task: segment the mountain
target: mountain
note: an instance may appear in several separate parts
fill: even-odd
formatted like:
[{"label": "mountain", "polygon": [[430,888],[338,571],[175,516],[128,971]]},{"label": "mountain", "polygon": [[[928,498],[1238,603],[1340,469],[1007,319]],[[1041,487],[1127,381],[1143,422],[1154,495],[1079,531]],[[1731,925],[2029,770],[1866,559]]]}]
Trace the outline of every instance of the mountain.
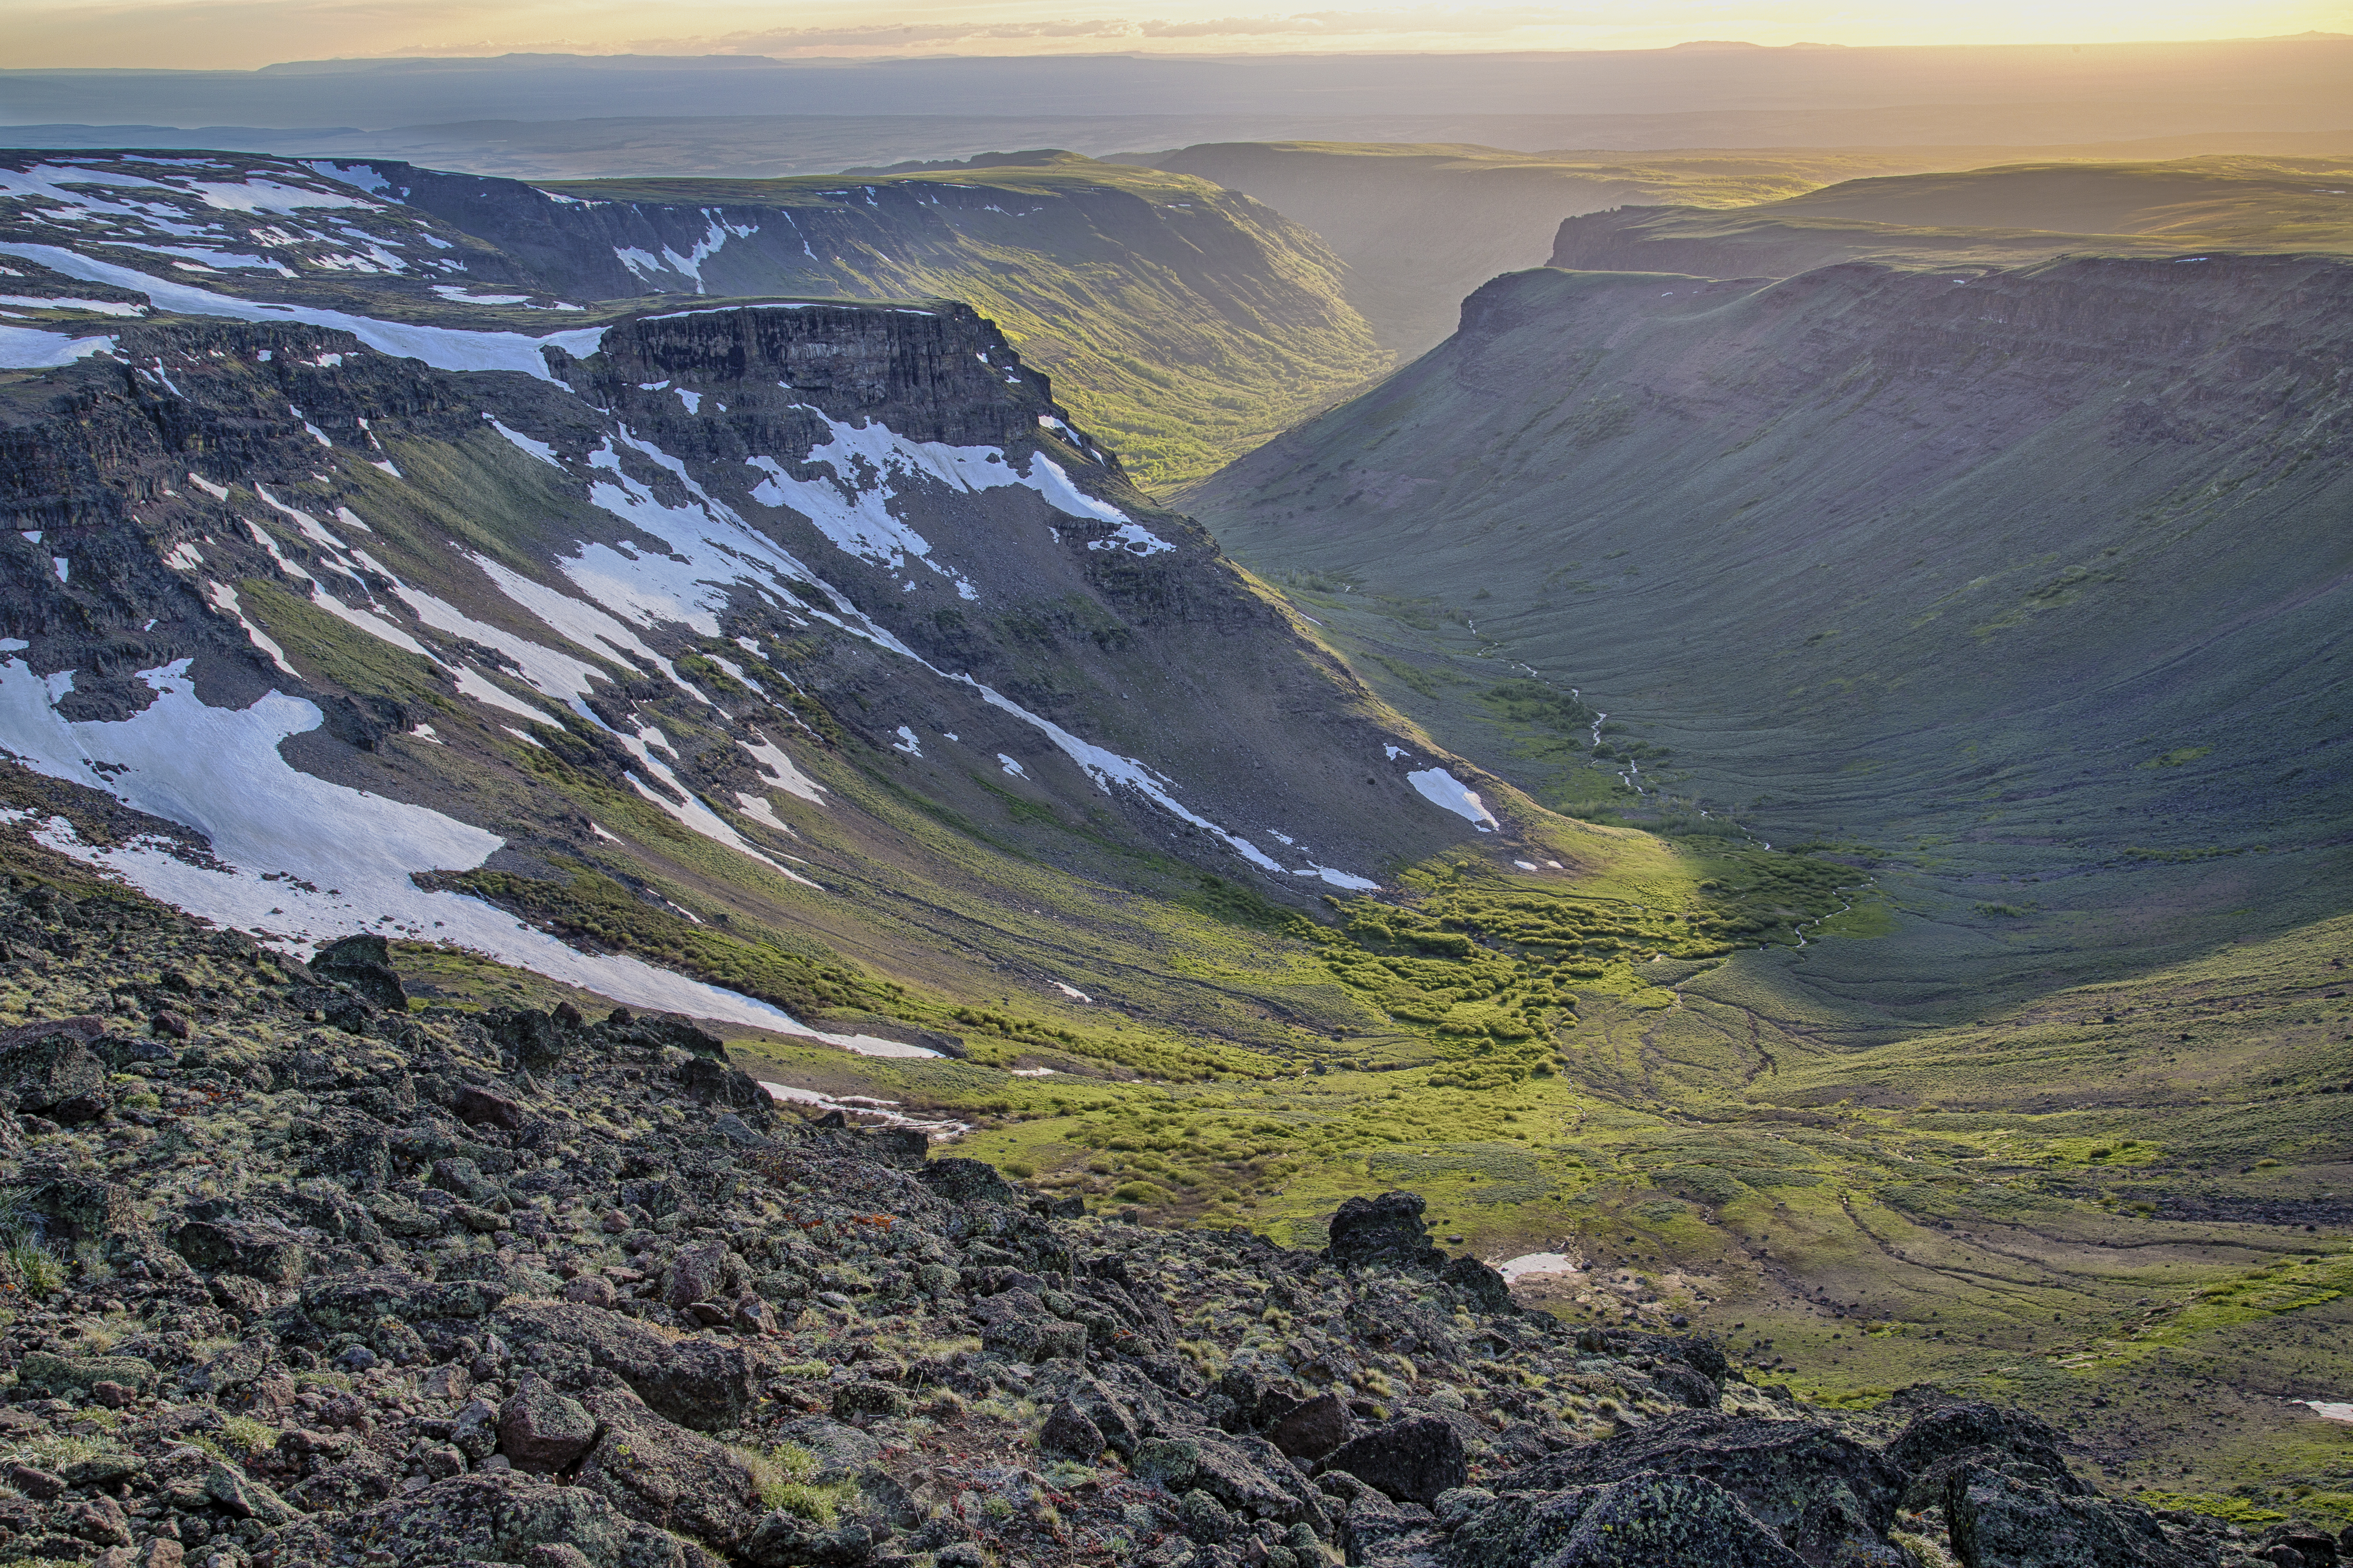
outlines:
[{"label": "mountain", "polygon": [[[1999,1396],[2073,1433],[2100,1483],[2259,1529],[2329,1514],[2323,1415],[2352,1371],[2339,1236],[2347,921],[2329,918],[2333,543],[2292,508],[2238,511],[2297,487],[2334,509],[2333,395],[2210,369],[2112,407],[2061,382],[2062,414],[2114,433],[2117,485],[2200,477],[2210,447],[2254,462],[2284,407],[2311,444],[2193,497],[2301,558],[2251,566],[2220,527],[2160,533],[2170,598],[2114,608],[2133,562],[1979,584],[1968,626],[2063,653],[2071,611],[2117,640],[2121,663],[2179,618],[2183,694],[2170,710],[2117,679],[2021,733],[2047,768],[2117,760],[2147,819],[2111,865],[2033,841],[1969,886],[1911,840],[1783,838],[1775,807],[1692,798],[1713,709],[1692,703],[1692,761],[1660,755],[1653,687],[1620,696],[1502,663],[1486,600],[1435,598],[1454,564],[1393,533],[1386,548],[1419,575],[1361,595],[1303,568],[1278,587],[1124,479],[1118,458],[969,305],[938,298],[580,300],[542,287],[540,262],[371,183],[382,171],[173,154],[9,159],[0,236],[0,1025],[12,1268],[59,1305],[24,1315],[11,1342],[153,1337],[139,1283],[186,1284],[162,1251],[62,1253],[72,1225],[321,1258],[322,1304],[384,1282],[550,1290],[566,1259],[615,1289],[757,1219],[728,1206],[757,1177],[860,1215],[956,1275],[1056,1272],[1041,1254],[933,1257],[936,1211],[846,1166],[732,1141],[750,1093],[716,1054],[820,1118],[955,1141],[1088,1234],[1176,1247],[1192,1367],[1345,1352],[1370,1424],[1424,1405],[1517,1418],[1451,1370],[1470,1328],[1420,1274],[1376,1292],[1408,1319],[1221,1276],[1222,1244],[1345,1252],[1364,1204],[1410,1188],[1402,1219],[1514,1277],[1521,1303],[1582,1328],[1587,1362],[1648,1346],[1650,1383],[1580,1385],[1573,1412],[1643,1433],[1672,1413],[1643,1390],[1681,1385],[1686,1329],[1779,1384],[1864,1411],[1883,1436],[1919,1406]],[[2186,268],[1999,305],[1867,268],[1777,293],[1752,282],[1701,302],[1793,333],[1688,362],[1746,372],[1772,407],[1817,420],[1804,377],[1868,390],[1839,331],[1945,384],[2006,310],[2030,327],[2012,370],[2068,363],[2071,321],[2102,353],[2168,353],[2193,327],[2221,346],[2199,364],[2330,363],[2329,263],[2236,262],[2201,320]],[[326,1547],[401,1521],[364,1488],[476,1460],[406,1374],[290,1356],[414,1356],[369,1304],[364,1332],[227,1285],[259,1366],[357,1381],[293,1385],[388,1433],[361,1456],[290,1438],[281,1470],[227,1468],[279,1426],[237,1409],[227,1321],[188,1317],[113,1428],[64,1397],[21,1400],[16,1455],[54,1477],[118,1489],[142,1471],[76,1468],[105,1453],[179,1477],[181,1437],[144,1423],[229,1388],[206,1497],[359,1464],[303,1495],[322,1498]],[[1496,424],[1578,355],[1685,342],[1658,279],[1541,273],[1482,292],[1471,333],[1416,366],[1407,388],[1453,422],[1306,431],[1333,469],[1421,443],[1533,494],[1571,468],[1553,426]],[[2006,756],[2000,713],[1972,715],[1968,681],[1919,679],[1874,706],[1852,663],[1789,721],[1828,727],[1915,705],[1944,730],[1878,771],[1903,810],[1948,809],[1906,769],[1973,743]],[[765,1379],[899,1384],[993,1310],[925,1319],[921,1341],[808,1338]],[[1595,628],[1668,667],[1714,621],[1694,581]],[[1780,654],[1744,643],[1684,684],[1780,703]],[[741,1294],[666,1299],[648,1332],[696,1359],[731,1348],[691,1327]],[[435,1358],[471,1340],[484,1377],[539,1343],[499,1330],[417,1335]],[[2306,732],[2306,767],[2253,803],[2233,769]],[[1597,500],[1671,538],[1632,478],[1573,476]],[[5,1527],[47,1542],[53,1521],[113,1530],[88,1491]],[[2087,816],[2108,777],[2065,773],[2031,810]],[[1803,749],[1755,731],[1758,774],[1809,784]],[[195,1491],[110,1497],[142,1521],[195,1511]],[[1630,451],[1656,491],[1707,449]],[[1425,489],[1408,475],[1362,491],[1354,527]],[[1690,419],[1741,383],[1658,381]],[[1536,582],[1524,551],[1482,579],[1492,599]],[[2067,921],[2061,900],[2114,894],[2115,925]],[[861,1307],[865,1263],[810,1276]],[[1811,613],[1810,584],[1731,563]],[[2013,671],[1979,683],[2014,708],[2034,690]]]},{"label": "mountain", "polygon": [[1563,223],[1549,264],[1566,269],[1790,276],[1843,259],[1923,267],[2013,267],[2066,254],[2186,256],[2207,250],[2344,253],[2353,249],[2353,222],[2346,206],[2353,163],[2342,158],[2294,159],[2210,156],[2160,163],[2013,164],[1953,173],[1851,180],[1789,197],[1735,207],[1632,206]]},{"label": "mountain", "polygon": [[[1363,889],[1472,831],[1407,779],[1428,758],[1192,524],[1149,503],[987,323],[962,304],[670,303],[595,312],[425,280],[498,270],[427,221],[308,172],[148,163],[85,172],[184,239],[168,263],[113,234],[79,249],[0,239],[18,305],[103,332],[6,329],[17,363],[57,367],[12,377],[7,448],[10,751],[37,773],[181,826],[155,842],[81,839],[79,849],[212,916],[305,940],[359,925],[454,941],[643,1003],[685,996],[632,963],[604,966],[421,878],[458,879],[536,917],[697,950],[704,978],[749,963],[772,1004],[837,1002],[802,931],[871,944],[871,920],[934,930],[903,962],[962,968],[959,901],[1027,906],[1045,868],[1192,889],[1191,861],[1298,903],[1306,887]],[[259,209],[275,251],[240,260],[195,219]],[[696,1011],[754,1025],[781,1015],[702,988]],[[193,827],[222,864],[197,875],[165,843]],[[776,937],[780,952],[700,932],[741,919]],[[376,292],[383,318],[293,301]],[[428,321],[536,317],[548,334]],[[673,879],[720,904],[698,912],[652,883]],[[236,266],[272,279],[234,295],[212,283]],[[100,258],[195,269],[203,288]]]},{"label": "mountain", "polygon": [[1792,195],[1864,173],[1908,171],[1968,156],[1941,149],[1810,152],[1514,153],[1484,146],[1296,142],[1206,143],[1161,153],[1120,155],[1113,159],[1197,176],[1264,203],[1315,232],[1347,266],[1346,292],[1385,346],[1409,359],[1434,346],[1453,331],[1460,298],[1498,273],[1525,269],[1546,257],[1561,220],[1575,215],[1671,200],[1703,208]]},{"label": "mountain", "polygon": [[1071,153],[1047,152],[920,174],[769,181],[647,180],[552,183],[543,188],[370,163],[408,203],[527,259],[546,286],[584,298],[649,292],[897,298],[942,293],[968,301],[997,323],[1029,363],[1052,374],[1080,417],[1116,447],[1147,489],[1180,487],[1377,375],[1388,363],[1342,290],[1340,265],[1314,236],[1268,207],[1197,179],[1104,164]]},{"label": "mountain", "polygon": [[[1497,279],[1469,299],[1455,339],[1379,389],[1235,465],[1196,497],[1220,540],[1263,574],[1297,574],[1303,611],[1353,636],[1394,642],[1419,621],[1480,655],[1470,686],[1380,684],[1448,740],[1556,805],[1647,821],[1736,820],[1765,839],[1845,844],[1920,918],[1883,942],[1816,960],[1815,982],[1875,1007],[1970,1016],[1999,996],[2341,912],[2348,810],[2342,638],[2347,405],[2327,373],[2353,269],[2327,257],[2072,259],[2010,270],[1917,271],[1849,262],[1777,282],[1543,269]],[[1541,670],[1524,700],[1501,689]]]},{"label": "mountain", "polygon": [[7,234],[32,243],[83,247],[133,267],[160,255],[231,291],[437,320],[455,310],[479,309],[475,321],[546,321],[543,311],[584,301],[672,293],[893,300],[943,294],[973,303],[997,322],[1029,362],[1053,374],[1074,412],[1127,456],[1137,481],[1155,490],[1184,483],[1368,381],[1389,363],[1342,293],[1339,265],[1314,236],[1254,202],[1189,177],[1102,164],[1066,153],[1039,153],[1036,165],[857,180],[588,182],[541,187],[381,161],[216,159],[217,179],[313,194],[205,209],[206,244],[191,247],[180,216],[151,215],[121,196],[174,166],[173,154],[24,162],[6,181]]}]

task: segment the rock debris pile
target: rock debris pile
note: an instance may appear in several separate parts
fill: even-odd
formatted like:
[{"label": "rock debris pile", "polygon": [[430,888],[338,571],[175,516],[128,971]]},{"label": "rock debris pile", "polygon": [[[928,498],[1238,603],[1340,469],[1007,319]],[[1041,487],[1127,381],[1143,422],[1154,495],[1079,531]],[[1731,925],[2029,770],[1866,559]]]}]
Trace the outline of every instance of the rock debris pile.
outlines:
[{"label": "rock debris pile", "polygon": [[1493,1269],[1432,1249],[1413,1194],[1347,1202],[1322,1254],[1285,1251],[1248,1234],[1164,1231],[1080,1216],[905,1133],[821,1129],[780,1113],[713,1038],[681,1018],[410,1008],[382,941],[351,937],[304,964],[118,891],[16,876],[0,893],[0,1002],[26,1021],[0,1034],[7,1320],[0,1342],[0,1556],[152,1568],[503,1563],[542,1568],[1134,1563],[1157,1568],[1300,1568],[1334,1563],[1460,1568],[2209,1564],[2300,1550],[2100,1496],[2069,1469],[2058,1434],[2018,1413],[1926,1401],[1909,1425],[1868,1427],[1745,1384],[1708,1341],[1571,1328],[1517,1308]]}]

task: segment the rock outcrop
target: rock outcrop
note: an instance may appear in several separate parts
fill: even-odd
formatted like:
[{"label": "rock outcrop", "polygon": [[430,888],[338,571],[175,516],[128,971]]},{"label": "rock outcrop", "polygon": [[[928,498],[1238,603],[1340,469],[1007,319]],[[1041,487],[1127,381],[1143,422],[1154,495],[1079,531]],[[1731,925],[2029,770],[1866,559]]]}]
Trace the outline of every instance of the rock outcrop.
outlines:
[{"label": "rock outcrop", "polygon": [[[380,946],[306,966],[124,894],[14,877],[0,890],[0,941],[51,957],[5,966],[25,995],[74,994],[98,1005],[13,1029],[6,1047],[123,1060],[70,1126],[18,1100],[5,1180],[17,1194],[7,1281],[26,1303],[0,1339],[0,1433],[16,1465],[0,1504],[0,1552],[126,1566],[483,1563],[605,1568],[1088,1563],[1120,1554],[1155,1568],[1386,1564],[1428,1568],[1905,1568],[1902,1533],[1938,1541],[1967,1566],[2241,1561],[2255,1543],[2104,1497],[2070,1471],[2060,1437],[2028,1416],[1976,1405],[1928,1409],[1894,1437],[1746,1390],[1706,1342],[1568,1328],[1504,1303],[1421,1237],[1419,1199],[1401,1193],[1345,1209],[1328,1257],[1279,1249],[1254,1237],[1065,1217],[978,1162],[942,1156],[911,1170],[901,1142],[744,1106],[723,1131],[675,1069],[725,1053],[687,1020],[406,1008],[332,1006],[400,985]],[[126,1052],[166,998],[198,1011],[191,1042],[159,1053]],[[515,1039],[538,1040],[549,1067],[524,1067]],[[99,922],[108,945],[52,941]]]}]

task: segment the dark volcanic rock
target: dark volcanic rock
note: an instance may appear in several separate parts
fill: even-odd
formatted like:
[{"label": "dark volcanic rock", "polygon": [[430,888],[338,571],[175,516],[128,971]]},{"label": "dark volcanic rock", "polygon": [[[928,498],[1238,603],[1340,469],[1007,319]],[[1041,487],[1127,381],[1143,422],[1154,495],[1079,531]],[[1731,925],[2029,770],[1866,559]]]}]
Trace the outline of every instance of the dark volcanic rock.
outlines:
[{"label": "dark volcanic rock", "polygon": [[706,1337],[670,1339],[618,1314],[580,1303],[534,1300],[507,1301],[493,1317],[494,1329],[510,1342],[544,1345],[549,1353],[543,1365],[552,1369],[591,1367],[617,1375],[652,1409],[672,1422],[706,1431],[735,1427],[755,1394],[753,1359],[740,1345]]},{"label": "dark volcanic rock", "polygon": [[1800,1568],[1806,1563],[1732,1493],[1694,1476],[1640,1471],[1609,1484],[1504,1500],[1482,1512],[1455,1536],[1447,1553],[1451,1568]]},{"label": "dark volcanic rock", "polygon": [[1466,1484],[1469,1466],[1461,1440],[1451,1424],[1436,1416],[1419,1416],[1389,1423],[1339,1446],[1324,1458],[1318,1468],[1347,1472],[1392,1498],[1428,1506],[1445,1491]]},{"label": "dark volcanic rock", "polygon": [[372,934],[358,934],[342,938],[322,949],[309,963],[313,974],[348,985],[359,996],[376,1006],[405,1013],[408,1000],[396,971],[390,964],[388,944],[384,937]]},{"label": "dark volcanic rock", "polygon": [[1286,1456],[1312,1460],[1320,1459],[1348,1440],[1351,1430],[1350,1415],[1344,1401],[1336,1394],[1327,1393],[1297,1405],[1280,1417],[1268,1430],[1267,1436]]},{"label": "dark volcanic rock", "polygon": [[2094,1497],[2074,1496],[1973,1466],[1952,1474],[1947,1482],[1944,1503],[1954,1551],[1966,1568],[2188,1568],[2199,1560],[2169,1540],[2146,1508]]},{"label": "dark volcanic rock", "polygon": [[1422,1218],[1426,1206],[1423,1199],[1412,1193],[1390,1192],[1376,1199],[1350,1198],[1343,1203],[1330,1223],[1326,1258],[1346,1268],[1379,1264],[1394,1267],[1440,1268],[1446,1259],[1429,1241]]},{"label": "dark volcanic rock", "polygon": [[1893,1523],[1905,1477],[1886,1458],[1822,1425],[1690,1412],[1669,1415],[1591,1445],[1572,1448],[1514,1472],[1498,1483],[1499,1489],[1525,1492],[1607,1484],[1644,1472],[1698,1477],[1730,1492],[1808,1561],[1841,1560],[1841,1554],[1878,1545]]}]

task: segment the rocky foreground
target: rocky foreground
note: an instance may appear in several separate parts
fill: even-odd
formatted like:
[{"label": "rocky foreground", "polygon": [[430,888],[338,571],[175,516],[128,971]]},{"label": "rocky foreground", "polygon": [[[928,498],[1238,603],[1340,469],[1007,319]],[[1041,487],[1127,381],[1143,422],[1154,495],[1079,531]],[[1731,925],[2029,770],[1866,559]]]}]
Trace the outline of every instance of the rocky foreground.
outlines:
[{"label": "rocky foreground", "polygon": [[2216,1521],[2103,1497],[2070,1468],[2061,1436],[2025,1414],[1924,1398],[1889,1418],[1832,1416],[1745,1384],[1709,1342],[1571,1328],[1517,1308],[1493,1270],[1431,1248],[1412,1194],[1345,1205],[1322,1255],[1282,1250],[1248,1234],[1162,1231],[1080,1215],[906,1136],[809,1124],[780,1112],[712,1038],[680,1018],[410,1008],[378,939],[349,938],[304,964],[120,893],[13,876],[0,894],[0,1006],[31,1020],[0,1032],[7,1320],[0,1352],[0,1559],[216,1565],[511,1563],[534,1568],[1136,1563],[1159,1568],[1354,1563],[1444,1568],[1867,1568],[2332,1563],[2339,1545],[2312,1531],[2254,1540]]}]

